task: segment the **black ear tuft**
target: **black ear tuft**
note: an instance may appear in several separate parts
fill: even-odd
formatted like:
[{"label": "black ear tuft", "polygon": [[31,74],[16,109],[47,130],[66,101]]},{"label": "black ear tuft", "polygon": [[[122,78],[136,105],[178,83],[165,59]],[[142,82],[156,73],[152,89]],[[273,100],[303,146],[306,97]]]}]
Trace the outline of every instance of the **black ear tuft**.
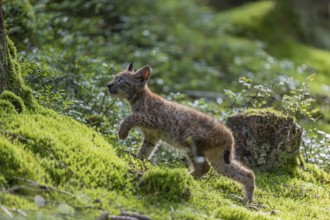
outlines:
[{"label": "black ear tuft", "polygon": [[129,71],[133,71],[133,62],[130,62],[127,67],[126,70]]}]

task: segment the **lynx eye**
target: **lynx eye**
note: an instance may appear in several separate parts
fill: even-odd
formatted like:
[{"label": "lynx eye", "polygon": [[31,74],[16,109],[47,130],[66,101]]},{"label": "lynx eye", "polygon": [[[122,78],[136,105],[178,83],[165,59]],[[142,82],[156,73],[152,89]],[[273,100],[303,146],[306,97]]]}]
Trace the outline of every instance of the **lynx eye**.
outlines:
[{"label": "lynx eye", "polygon": [[125,82],[126,81],[122,78],[118,78],[117,81],[119,83]]}]

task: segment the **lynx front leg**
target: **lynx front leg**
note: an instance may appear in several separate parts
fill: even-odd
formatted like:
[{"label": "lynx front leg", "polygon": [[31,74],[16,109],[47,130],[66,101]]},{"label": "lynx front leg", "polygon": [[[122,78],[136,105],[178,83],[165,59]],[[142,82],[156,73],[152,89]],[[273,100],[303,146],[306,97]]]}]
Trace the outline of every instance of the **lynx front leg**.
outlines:
[{"label": "lynx front leg", "polygon": [[150,137],[145,135],[145,137],[143,141],[142,145],[139,149],[137,155],[139,158],[146,159],[151,159],[151,158],[155,151],[156,146],[158,142],[158,139]]},{"label": "lynx front leg", "polygon": [[142,114],[138,114],[134,113],[125,118],[120,124],[118,134],[120,139],[125,140],[127,137],[130,130],[134,127],[138,127],[152,129],[156,127],[157,125],[157,120],[154,118],[146,116]]},{"label": "lynx front leg", "polygon": [[201,177],[209,171],[210,167],[205,157],[189,151],[187,154],[187,158],[193,169],[188,173],[197,179]]},{"label": "lynx front leg", "polygon": [[126,139],[131,128],[129,125],[130,124],[126,121],[125,120],[127,119],[125,119],[120,123],[119,128],[118,135],[121,140],[125,140]]}]

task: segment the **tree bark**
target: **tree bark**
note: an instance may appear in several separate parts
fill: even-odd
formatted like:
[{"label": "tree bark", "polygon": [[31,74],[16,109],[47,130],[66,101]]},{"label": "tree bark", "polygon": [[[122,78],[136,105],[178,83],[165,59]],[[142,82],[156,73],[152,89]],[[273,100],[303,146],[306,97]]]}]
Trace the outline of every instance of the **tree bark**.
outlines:
[{"label": "tree bark", "polygon": [[7,60],[7,48],[6,35],[5,30],[3,17],[2,12],[2,0],[0,0],[0,92],[1,94],[4,90],[9,89],[9,72]]}]

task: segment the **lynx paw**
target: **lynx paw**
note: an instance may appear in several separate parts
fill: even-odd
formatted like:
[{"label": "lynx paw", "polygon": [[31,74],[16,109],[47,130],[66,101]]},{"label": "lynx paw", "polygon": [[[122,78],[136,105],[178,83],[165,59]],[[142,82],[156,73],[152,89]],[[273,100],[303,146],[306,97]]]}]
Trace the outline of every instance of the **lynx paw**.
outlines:
[{"label": "lynx paw", "polygon": [[128,136],[129,128],[128,130],[125,126],[124,127],[122,123],[119,128],[118,135],[121,140],[125,140]]},{"label": "lynx paw", "polygon": [[120,129],[118,133],[118,135],[121,140],[125,140],[128,136],[128,131],[123,129]]},{"label": "lynx paw", "polygon": [[190,175],[195,179],[199,179],[206,173],[199,172],[195,170],[191,170],[191,172],[190,170],[188,174]]}]

